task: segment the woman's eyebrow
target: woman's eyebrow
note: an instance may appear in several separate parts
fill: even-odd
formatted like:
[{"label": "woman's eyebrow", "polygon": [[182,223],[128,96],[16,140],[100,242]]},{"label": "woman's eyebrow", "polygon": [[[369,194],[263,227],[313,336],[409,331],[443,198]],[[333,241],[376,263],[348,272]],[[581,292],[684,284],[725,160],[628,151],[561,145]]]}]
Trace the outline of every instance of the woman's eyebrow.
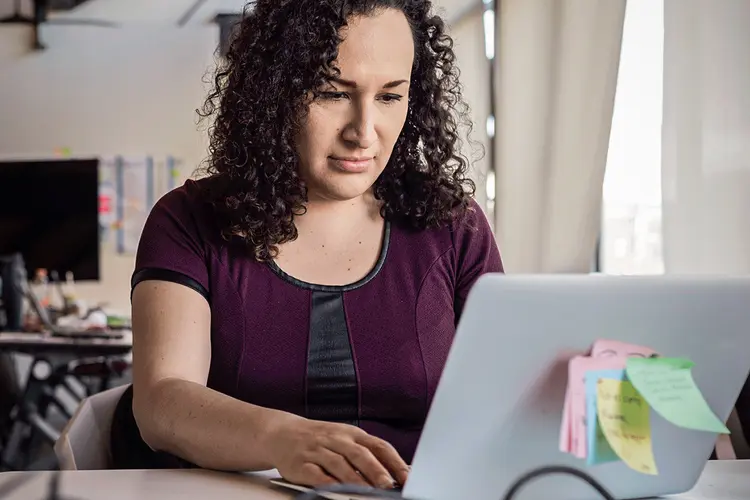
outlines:
[{"label": "woman's eyebrow", "polygon": [[[357,89],[357,83],[353,81],[335,77],[330,79],[330,81],[346,87]],[[395,80],[387,83],[382,86],[382,88],[391,89],[399,86],[405,83],[408,83],[408,80],[404,79],[399,80]]]}]

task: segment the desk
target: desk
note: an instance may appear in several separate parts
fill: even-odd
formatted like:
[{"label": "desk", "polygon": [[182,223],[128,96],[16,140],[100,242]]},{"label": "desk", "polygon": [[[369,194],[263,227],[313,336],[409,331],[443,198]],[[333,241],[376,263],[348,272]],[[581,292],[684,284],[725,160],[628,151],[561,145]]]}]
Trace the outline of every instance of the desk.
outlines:
[{"label": "desk", "polygon": [[76,357],[122,355],[129,353],[132,349],[132,334],[128,331],[124,331],[122,337],[110,339],[102,338],[70,338],[42,333],[8,332],[0,332],[0,351],[15,352],[34,355],[51,354],[73,355]]},{"label": "desk", "polygon": [[[158,471],[66,471],[62,473],[60,487],[64,498],[70,497],[79,500],[205,500],[289,500],[295,497],[295,493],[270,485],[267,474],[240,475],[201,470],[162,470]],[[747,500],[750,496],[750,460],[740,461],[712,461],[708,463],[696,487],[687,493],[666,498],[670,500]],[[38,499],[43,500],[52,472],[7,472],[0,474],[0,489],[7,483],[18,478],[29,478],[26,482],[3,500],[15,500]]]}]

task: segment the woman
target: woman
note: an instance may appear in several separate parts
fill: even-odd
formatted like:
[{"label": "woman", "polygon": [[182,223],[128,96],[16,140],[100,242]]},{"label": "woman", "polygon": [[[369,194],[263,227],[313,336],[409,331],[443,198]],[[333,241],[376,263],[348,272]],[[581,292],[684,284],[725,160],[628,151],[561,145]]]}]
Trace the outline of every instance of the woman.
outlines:
[{"label": "woman", "polygon": [[208,176],[170,192],[154,206],[142,235],[132,282],[134,346],[134,389],[122,398],[113,427],[113,454],[116,467],[174,467],[174,458],[199,467],[227,470],[276,469],[289,481],[313,486],[339,482],[388,486],[403,483],[471,284],[483,273],[502,271],[500,256],[485,217],[471,198],[473,185],[466,177],[467,162],[459,155],[457,128],[461,99],[450,38],[427,0],[259,0],[245,17],[203,112],[213,118]]}]

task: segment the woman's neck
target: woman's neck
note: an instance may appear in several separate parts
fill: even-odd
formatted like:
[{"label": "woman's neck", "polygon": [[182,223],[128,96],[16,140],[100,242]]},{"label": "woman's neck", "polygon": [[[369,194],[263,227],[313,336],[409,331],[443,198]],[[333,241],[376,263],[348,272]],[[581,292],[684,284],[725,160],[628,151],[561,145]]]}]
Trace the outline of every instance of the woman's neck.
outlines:
[{"label": "woman's neck", "polygon": [[333,202],[318,202],[314,200],[307,204],[307,213],[294,218],[299,235],[296,239],[279,246],[279,253],[275,259],[276,265],[288,274],[302,281],[324,285],[337,286],[353,283],[365,277],[376,265],[381,255],[385,230],[385,223],[379,212],[381,206],[373,200],[360,199],[356,200]]},{"label": "woman's neck", "polygon": [[353,233],[364,228],[383,225],[380,213],[381,203],[369,194],[352,200],[340,201],[319,200],[311,199],[306,205],[306,213],[295,217],[295,222],[300,236],[314,234],[327,238],[334,238],[340,235]]}]

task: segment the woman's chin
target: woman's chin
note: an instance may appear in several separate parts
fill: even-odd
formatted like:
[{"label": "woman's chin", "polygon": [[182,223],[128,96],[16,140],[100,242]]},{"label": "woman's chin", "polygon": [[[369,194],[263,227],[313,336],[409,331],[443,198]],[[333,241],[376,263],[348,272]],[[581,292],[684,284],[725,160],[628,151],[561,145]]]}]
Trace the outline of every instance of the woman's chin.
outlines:
[{"label": "woman's chin", "polygon": [[370,191],[371,185],[364,183],[343,182],[339,183],[326,185],[310,193],[309,200],[312,201],[317,200],[324,201],[351,201],[362,197]]}]

